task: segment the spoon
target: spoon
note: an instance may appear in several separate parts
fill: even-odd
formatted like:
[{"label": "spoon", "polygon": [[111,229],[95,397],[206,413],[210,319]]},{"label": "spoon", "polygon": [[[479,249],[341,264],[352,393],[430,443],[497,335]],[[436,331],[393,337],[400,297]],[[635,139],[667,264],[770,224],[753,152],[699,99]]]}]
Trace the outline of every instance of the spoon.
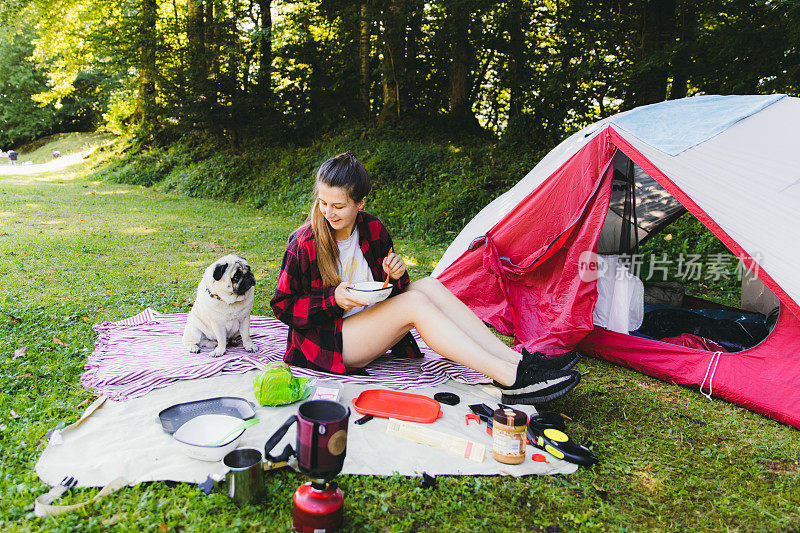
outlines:
[{"label": "spoon", "polygon": [[221,438],[215,442],[205,445],[208,446],[220,446],[228,437],[236,432],[241,430],[246,429],[258,423],[259,423],[260,419],[254,418],[249,420],[243,421],[243,423],[238,425],[233,428]]},{"label": "spoon", "polygon": [[[388,274],[387,272],[386,278],[383,284],[382,289],[386,288],[388,286],[389,280],[390,279]],[[388,258],[388,254],[392,254],[393,253],[393,249],[391,246],[390,249],[387,255]]]}]

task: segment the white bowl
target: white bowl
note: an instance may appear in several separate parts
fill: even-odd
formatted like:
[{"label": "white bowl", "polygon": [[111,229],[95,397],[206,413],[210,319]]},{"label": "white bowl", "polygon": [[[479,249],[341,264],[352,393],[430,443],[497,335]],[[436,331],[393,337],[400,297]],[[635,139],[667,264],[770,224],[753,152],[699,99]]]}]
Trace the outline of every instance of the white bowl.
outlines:
[{"label": "white bowl", "polygon": [[226,415],[210,414],[208,415],[200,415],[188,421],[179,427],[173,435],[180,448],[187,456],[201,460],[213,462],[220,461],[227,453],[235,448],[245,429],[237,431],[229,435],[222,444],[215,446],[209,445],[218,441],[233,429],[244,422],[241,418]]},{"label": "white bowl", "polygon": [[365,281],[355,283],[347,289],[350,291],[360,299],[368,304],[376,303],[385,300],[389,295],[393,288],[391,284],[384,288],[383,287],[383,282],[375,281]]}]

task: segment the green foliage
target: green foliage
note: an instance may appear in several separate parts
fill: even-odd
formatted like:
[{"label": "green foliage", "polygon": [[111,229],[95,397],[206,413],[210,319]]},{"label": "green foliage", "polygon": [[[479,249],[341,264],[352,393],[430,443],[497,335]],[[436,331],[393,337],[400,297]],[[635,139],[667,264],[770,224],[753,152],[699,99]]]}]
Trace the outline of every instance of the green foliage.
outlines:
[{"label": "green foliage", "polygon": [[102,151],[105,146],[112,142],[116,137],[108,134],[92,133],[60,133],[38,139],[19,148],[21,161],[30,161],[35,164],[47,163],[53,160],[52,152],[58,150],[60,155],[64,157],[98,148]]},{"label": "green foliage", "polygon": [[27,60],[33,48],[30,44],[22,42],[4,43],[0,48],[0,85],[4,89],[0,98],[0,144],[8,147],[35,139],[51,126],[53,110],[41,108],[28,96],[34,94],[43,86],[43,78]]},{"label": "green foliage", "polygon": [[88,74],[75,81],[76,92],[72,97],[64,99],[59,105],[50,104],[42,106],[31,97],[46,88],[45,77],[46,71],[31,61],[34,48],[32,41],[36,34],[20,13],[23,19],[17,22],[21,25],[18,31],[11,34],[6,40],[0,38],[0,147],[8,149],[58,131],[71,131],[93,129],[97,116],[92,106],[91,93],[96,90],[97,80]]},{"label": "green foliage", "polygon": [[729,251],[719,239],[699,221],[689,213],[685,213],[661,232],[645,243],[641,248],[642,253],[665,253],[670,256],[684,255],[692,253],[704,255],[711,255]]},{"label": "green foliage", "polygon": [[[652,281],[678,281],[684,284],[688,294],[739,308],[741,291],[741,272],[737,272],[738,260],[716,236],[690,213],[685,213],[641,246],[639,252],[643,257],[642,273],[649,273],[653,264],[653,272],[660,274],[657,262],[666,258],[669,262],[669,268],[666,277],[654,277]],[[688,261],[693,257],[702,266],[699,279],[686,278],[685,272],[679,272],[680,258]],[[711,264],[721,265],[725,272],[718,275],[707,267]]]},{"label": "green foliage", "polygon": [[531,154],[514,150],[496,150],[484,143],[452,144],[434,140],[422,142],[359,135],[356,130],[344,130],[336,135],[332,134],[306,147],[281,145],[249,146],[244,150],[227,149],[210,143],[205,146],[187,138],[163,150],[147,149],[125,155],[100,171],[98,175],[113,181],[145,185],[157,184],[164,189],[179,191],[190,196],[242,201],[274,212],[296,217],[299,225],[310,206],[314,172],[324,160],[347,149],[354,151],[370,173],[373,185],[367,209],[379,217],[400,236],[409,236],[439,243],[449,240],[486,203],[526,173],[535,162]]},{"label": "green foliage", "polygon": [[[764,94],[781,92],[796,94],[800,87],[800,33],[797,22],[800,18],[800,2],[793,0],[779,2],[736,0],[727,3],[717,0],[708,7],[718,4],[718,9],[703,10],[697,45],[692,51],[696,59],[692,67],[692,76],[699,90],[727,94],[758,93]],[[753,20],[759,20],[759,24],[753,24]],[[758,57],[758,62],[749,59]]]},{"label": "green foliage", "polygon": [[538,130],[536,120],[531,114],[526,113],[515,116],[509,119],[508,124],[503,133],[501,139],[501,145],[509,149],[531,149],[536,146],[537,142],[536,135]]},{"label": "green foliage", "polygon": [[[37,67],[37,83],[24,89],[40,103],[69,106],[68,97],[79,107],[51,118],[64,130],[75,115],[90,109],[94,123],[100,115],[111,132],[130,132],[145,143],[199,132],[241,149],[253,140],[308,142],[355,119],[371,125],[380,117],[384,126],[416,119],[446,123],[454,130],[479,129],[499,135],[509,128],[505,141],[525,139],[525,148],[540,153],[580,126],[633,106],[699,93],[799,93],[800,1],[715,0],[708,2],[563,1],[541,0],[462,0],[446,2],[397,1],[285,0],[243,2],[239,0],[7,0],[0,14],[7,21],[17,12],[36,21],[36,34],[24,33]],[[14,124],[37,122],[26,109],[11,108]],[[9,46],[18,27],[0,32],[0,46]],[[468,21],[454,16],[468,11]]]}]

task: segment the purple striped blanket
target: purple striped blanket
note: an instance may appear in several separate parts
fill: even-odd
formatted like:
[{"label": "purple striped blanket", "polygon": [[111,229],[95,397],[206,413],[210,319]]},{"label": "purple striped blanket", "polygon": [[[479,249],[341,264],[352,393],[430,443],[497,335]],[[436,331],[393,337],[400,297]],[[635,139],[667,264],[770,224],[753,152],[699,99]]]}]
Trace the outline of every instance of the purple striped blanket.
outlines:
[{"label": "purple striped blanket", "polygon": [[[148,308],[135,316],[116,322],[109,322],[92,326],[99,333],[96,348],[87,361],[81,380],[84,387],[113,400],[124,400],[141,396],[154,389],[166,386],[180,380],[204,378],[221,373],[244,373],[251,370],[264,368],[267,363],[281,361],[286,347],[287,326],[272,317],[253,316],[251,320],[251,336],[260,351],[248,354],[241,346],[229,346],[226,354],[217,358],[209,356],[211,348],[203,348],[199,354],[189,354],[181,341],[187,314],[163,314]],[[427,347],[414,329],[414,334],[424,355],[423,359],[392,358],[384,355],[366,367],[368,376],[337,375],[291,367],[295,376],[316,377],[348,383],[373,384],[400,390],[439,385],[450,379],[469,384],[488,383],[489,379],[482,374],[442,357]]]}]

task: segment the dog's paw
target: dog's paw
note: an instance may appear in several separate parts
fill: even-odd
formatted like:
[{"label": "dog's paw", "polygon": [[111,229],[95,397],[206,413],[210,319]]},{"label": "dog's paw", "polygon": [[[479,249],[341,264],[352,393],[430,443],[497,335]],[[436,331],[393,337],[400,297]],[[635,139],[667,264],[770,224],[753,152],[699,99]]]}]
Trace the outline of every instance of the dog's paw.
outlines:
[{"label": "dog's paw", "polygon": [[218,346],[217,348],[213,350],[210,354],[213,357],[218,357],[224,355],[226,352],[226,348]]},{"label": "dog's paw", "polygon": [[252,342],[244,346],[244,348],[247,352],[252,353],[258,352],[258,347]]},{"label": "dog's paw", "polygon": [[200,348],[197,344],[193,345],[187,346],[187,351],[188,349],[189,353],[199,353],[200,349]]}]

